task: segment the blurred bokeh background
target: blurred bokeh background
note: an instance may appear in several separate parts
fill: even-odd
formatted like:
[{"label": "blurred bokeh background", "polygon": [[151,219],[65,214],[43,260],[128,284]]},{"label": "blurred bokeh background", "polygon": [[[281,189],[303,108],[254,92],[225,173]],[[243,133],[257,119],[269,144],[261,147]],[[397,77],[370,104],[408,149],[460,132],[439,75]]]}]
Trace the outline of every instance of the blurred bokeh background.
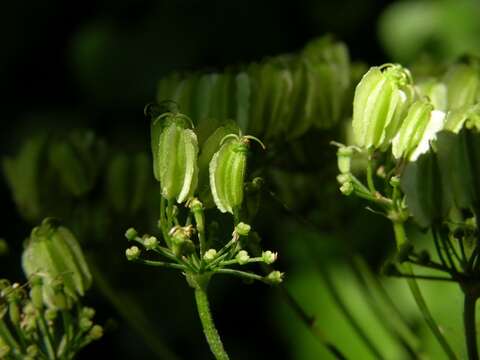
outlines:
[{"label": "blurred bokeh background", "polygon": [[[102,0],[77,3],[50,0],[4,2],[0,14],[0,84],[1,90],[0,152],[2,157],[16,154],[24,140],[40,133],[57,133],[74,128],[90,128],[116,152],[148,152],[149,123],[143,116],[143,106],[155,98],[158,80],[173,70],[220,70],[228,65],[257,61],[265,57],[297,51],[315,37],[330,34],[347,44],[352,59],[370,64],[399,61],[409,64],[419,61],[442,63],[464,54],[480,54],[480,4],[477,0],[385,1],[372,0],[236,1],[190,0],[162,1],[140,0]],[[327,291],[328,285],[322,276],[326,268],[353,312],[386,359],[408,358],[382,329],[380,319],[373,314],[351,267],[345,259],[345,252],[361,255],[368,267],[375,273],[393,245],[388,225],[339,195],[335,182],[335,155],[328,145],[335,133],[315,134],[322,142],[305,138],[307,145],[300,168],[309,167],[314,180],[306,185],[304,180],[288,177],[280,181],[279,195],[294,211],[315,225],[307,225],[287,211],[274,198],[265,198],[255,226],[266,235],[264,247],[280,251],[279,267],[287,273],[286,285],[309,313],[316,316],[320,328],[352,359],[374,358],[352,330]],[[108,356],[113,359],[148,359],[161,358],[204,359],[211,358],[197,318],[191,292],[179,274],[127,264],[122,257],[126,244],[123,233],[128,226],[135,224],[147,231],[156,223],[151,215],[158,196],[153,185],[147,211],[131,215],[119,212],[114,218],[104,219],[100,204],[105,187],[92,196],[84,212],[100,211],[96,218],[110,223],[102,237],[85,230],[81,237],[86,250],[93,257],[110,257],[116,270],[101,269],[110,285],[109,296],[94,286],[85,301],[96,307],[100,320],[108,324],[105,337],[82,353],[81,358]],[[246,285],[237,280],[218,278],[211,286],[213,312],[226,344],[234,359],[326,359],[330,356],[297,319],[278,291],[257,284]],[[19,214],[3,176],[0,184],[2,223],[0,235],[9,245],[9,254],[0,258],[0,276],[24,282],[19,260],[23,241],[33,224]],[[420,335],[426,333],[400,280],[384,283]],[[455,333],[461,321],[452,315],[461,309],[455,299],[450,303],[435,302],[434,313],[444,315],[451,326],[444,331]],[[132,318],[150,323],[135,330],[111,303],[116,301],[136,306],[126,307]],[[438,350],[432,339],[424,334],[425,345],[434,354]],[[447,287],[432,284],[427,290],[433,297]],[[304,199],[298,199],[296,189],[303,189]]]}]

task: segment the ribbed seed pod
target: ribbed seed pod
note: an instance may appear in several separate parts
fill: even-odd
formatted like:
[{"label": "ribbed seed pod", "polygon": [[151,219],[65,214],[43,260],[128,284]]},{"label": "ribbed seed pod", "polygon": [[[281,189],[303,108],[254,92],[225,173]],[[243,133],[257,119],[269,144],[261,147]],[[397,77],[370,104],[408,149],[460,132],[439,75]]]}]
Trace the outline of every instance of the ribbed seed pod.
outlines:
[{"label": "ribbed seed pod", "polygon": [[375,148],[386,147],[395,135],[400,126],[413,93],[409,84],[409,74],[407,70],[398,65],[387,65],[380,67],[373,67],[365,74],[355,90],[353,109],[353,119],[352,126],[357,145],[367,148]]},{"label": "ribbed seed pod", "polygon": [[[197,164],[198,150],[197,138],[195,133],[191,129],[187,128],[188,124],[187,118],[183,115],[169,113],[161,116],[157,121],[165,121],[159,136],[156,150],[156,157],[154,154],[154,172],[161,185],[162,196],[168,200],[176,199],[178,203],[182,203],[192,196],[196,188],[198,179],[198,168]],[[154,131],[152,136],[159,132]]]},{"label": "ribbed seed pod", "polygon": [[448,94],[448,110],[452,110],[467,106],[473,105],[477,99],[477,95],[480,87],[480,80],[478,71],[472,66],[465,64],[456,64],[450,69],[445,76],[445,82],[447,86]]},{"label": "ribbed seed pod", "polygon": [[221,144],[220,148],[214,155],[211,160],[209,165],[210,185],[211,190],[214,201],[218,209],[223,213],[228,212],[234,214],[240,207],[243,201],[243,190],[246,171],[247,159],[250,139],[259,140],[255,138],[248,136],[228,135]]},{"label": "ribbed seed pod", "polygon": [[42,284],[44,300],[50,307],[56,307],[57,305],[53,296],[56,292],[57,282],[61,281],[65,295],[72,300],[76,300],[79,296],[83,296],[85,292],[91,285],[92,278],[80,247],[73,234],[66,228],[57,224],[53,219],[45,219],[40,226],[33,229],[30,237],[28,240],[22,256],[22,263],[23,269],[27,277],[38,276],[42,276]]},{"label": "ribbed seed pod", "polygon": [[434,111],[433,105],[426,100],[420,100],[413,103],[402,125],[393,141],[392,151],[395,158],[399,158],[403,157],[408,158],[413,161],[422,153],[427,151],[429,146],[429,141],[435,136],[436,132],[443,128],[444,120],[444,113],[440,111]]}]

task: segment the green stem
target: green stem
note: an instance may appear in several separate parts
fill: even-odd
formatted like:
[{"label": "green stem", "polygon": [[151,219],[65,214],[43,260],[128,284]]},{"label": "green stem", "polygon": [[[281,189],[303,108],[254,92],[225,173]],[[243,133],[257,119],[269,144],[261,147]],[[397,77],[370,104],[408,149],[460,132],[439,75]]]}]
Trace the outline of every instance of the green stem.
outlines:
[{"label": "green stem", "polygon": [[16,341],[5,323],[1,318],[0,320],[0,336],[6,343],[11,349],[12,353],[13,353],[15,358],[21,358],[19,345]]},{"label": "green stem", "polygon": [[200,208],[193,211],[194,219],[195,219],[196,227],[198,234],[199,243],[200,251],[201,258],[203,259],[203,256],[206,250],[206,244],[205,227],[204,214],[203,210],[200,206]]},{"label": "green stem", "polygon": [[367,184],[369,189],[372,194],[374,194],[376,193],[376,189],[374,184],[373,175],[372,159],[372,155],[370,152],[368,156],[367,174],[366,179],[367,177]]},{"label": "green stem", "polygon": [[[411,278],[407,280],[409,288],[420,311],[424,319],[449,359],[458,359],[443,335],[438,325],[430,312],[426,303],[422,295],[419,287],[415,279]],[[393,226],[397,247],[400,248],[407,240],[403,222],[397,222],[393,221]],[[412,264],[406,263],[401,266],[407,275],[415,276],[411,265]]]},{"label": "green stem", "polygon": [[362,327],[358,322],[344,302],[340,294],[334,284],[330,276],[326,267],[317,262],[317,266],[319,270],[319,273],[323,279],[328,290],[333,299],[345,318],[346,318],[348,322],[353,328],[361,340],[369,350],[375,358],[380,359],[384,358],[380,352],[375,345],[364,331]]},{"label": "green stem", "polygon": [[476,318],[475,314],[477,297],[473,295],[466,291],[464,301],[464,326],[466,341],[468,357],[469,360],[478,360],[479,358],[477,343],[476,330]]},{"label": "green stem", "polygon": [[266,281],[264,277],[253,273],[238,270],[225,268],[220,268],[222,269],[217,269],[213,271],[218,274],[223,274],[235,276],[242,278],[246,280],[255,280],[271,284]]},{"label": "green stem", "polygon": [[204,333],[211,350],[213,354],[217,360],[228,360],[229,358],[228,354],[225,351],[221,340],[212,318],[208,298],[205,289],[200,287],[195,288],[195,297],[197,305],[199,316],[203,327]]},{"label": "green stem", "polygon": [[43,334],[44,342],[47,353],[50,360],[55,360],[57,359],[53,344],[53,340],[47,325],[43,312],[40,312],[38,317],[39,321],[39,326]]}]

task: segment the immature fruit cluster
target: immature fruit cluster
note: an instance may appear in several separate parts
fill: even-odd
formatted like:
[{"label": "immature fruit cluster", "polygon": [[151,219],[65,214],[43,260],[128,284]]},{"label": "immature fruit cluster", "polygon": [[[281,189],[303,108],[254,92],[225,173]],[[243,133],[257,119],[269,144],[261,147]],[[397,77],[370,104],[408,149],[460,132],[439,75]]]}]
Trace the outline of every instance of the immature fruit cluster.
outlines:
[{"label": "immature fruit cluster", "polygon": [[223,72],[211,73],[174,73],[160,80],[157,101],[172,100],[178,104],[182,112],[189,114],[195,121],[200,145],[219,126],[228,119],[234,119],[242,131],[269,140],[279,139],[280,137],[297,138],[313,127],[322,128],[329,128],[335,125],[346,113],[352,90],[350,61],[346,46],[342,43],[333,41],[329,36],[311,41],[298,55],[282,55],[236,68],[227,68]]},{"label": "immature fruit cluster", "polygon": [[70,307],[75,300],[84,295],[86,290],[90,287],[92,281],[92,277],[80,247],[73,234],[66,228],[60,225],[54,219],[45,219],[40,226],[33,229],[30,237],[27,241],[25,247],[22,257],[22,264],[24,272],[28,278],[38,276],[42,279],[42,291],[44,300],[51,308],[61,308]]},{"label": "immature fruit cluster", "polygon": [[355,138],[357,145],[368,149],[372,148],[377,149],[388,145],[398,130],[411,102],[412,94],[413,90],[410,83],[410,77],[408,71],[400,66],[387,64],[381,67],[372,67],[364,76],[358,85],[355,91],[353,110],[353,120],[352,124]]}]

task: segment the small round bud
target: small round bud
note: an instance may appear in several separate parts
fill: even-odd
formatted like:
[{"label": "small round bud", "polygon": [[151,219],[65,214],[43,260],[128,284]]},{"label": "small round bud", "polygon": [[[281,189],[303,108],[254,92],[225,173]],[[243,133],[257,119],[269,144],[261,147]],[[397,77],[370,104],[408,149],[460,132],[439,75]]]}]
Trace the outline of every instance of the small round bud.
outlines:
[{"label": "small round bud", "polygon": [[191,198],[193,199],[189,200],[187,206],[194,212],[200,211],[203,209],[203,205],[201,201],[197,198]]},{"label": "small round bud", "polygon": [[354,187],[352,183],[350,182],[346,182],[341,185],[340,190],[344,195],[348,196],[352,194],[354,190]]},{"label": "small round bud", "polygon": [[215,259],[217,255],[217,251],[214,249],[210,249],[206,251],[203,257],[206,262],[210,262],[214,260]]},{"label": "small round bud", "polygon": [[337,180],[339,184],[343,184],[347,182],[351,182],[351,176],[348,174],[340,174],[337,176]]},{"label": "small round bud", "polygon": [[138,235],[137,231],[133,228],[129,228],[125,233],[125,237],[130,241],[134,240]]},{"label": "small round bud", "polygon": [[397,188],[400,184],[400,178],[397,176],[393,176],[391,177],[389,182],[392,187]]},{"label": "small round bud", "polygon": [[249,233],[251,229],[251,226],[248,224],[241,222],[236,225],[235,230],[236,233],[241,236],[248,236]]},{"label": "small round bud", "polygon": [[266,278],[267,281],[274,285],[279,284],[283,281],[283,278],[284,274],[279,271],[273,271],[269,273]]},{"label": "small round bud", "polygon": [[158,241],[156,237],[152,236],[150,236],[145,239],[143,244],[144,246],[147,250],[151,250],[155,249],[158,245]]},{"label": "small round bud", "polygon": [[271,264],[275,262],[277,258],[277,253],[275,253],[271,251],[267,250],[269,251],[264,251],[262,254],[262,260],[267,264]]},{"label": "small round bud", "polygon": [[128,248],[125,253],[128,260],[130,261],[137,260],[140,256],[141,251],[140,250],[137,246],[133,246],[129,248]]},{"label": "small round bud", "polygon": [[235,258],[237,260],[238,264],[243,265],[247,264],[250,258],[250,257],[247,251],[243,250],[242,250],[238,252]]},{"label": "small round bud", "polygon": [[79,324],[80,331],[85,332],[89,330],[92,327],[93,323],[90,319],[84,317],[80,319]]},{"label": "small round bud", "polygon": [[93,340],[97,340],[100,339],[103,335],[103,327],[97,324],[98,325],[94,325],[90,330],[87,336]]},{"label": "small round bud", "polygon": [[95,314],[95,310],[92,308],[88,307],[84,307],[81,312],[81,317],[89,319],[91,319],[93,318]]}]

